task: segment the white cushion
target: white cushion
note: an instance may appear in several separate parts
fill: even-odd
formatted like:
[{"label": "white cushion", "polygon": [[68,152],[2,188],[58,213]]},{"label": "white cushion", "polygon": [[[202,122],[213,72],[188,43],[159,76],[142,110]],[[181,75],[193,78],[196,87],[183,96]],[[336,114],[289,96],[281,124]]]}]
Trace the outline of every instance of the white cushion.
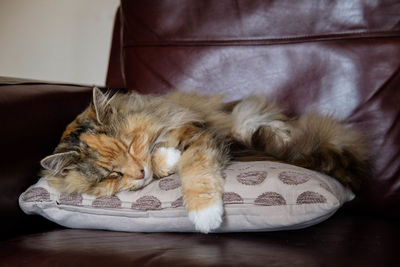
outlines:
[{"label": "white cushion", "polygon": [[[222,226],[213,232],[270,231],[304,228],[320,222],[332,216],[342,204],[353,199],[355,194],[331,177],[309,170],[291,165],[273,162],[234,162],[224,171],[225,179],[225,192],[223,196],[225,212]],[[183,204],[179,178],[175,174],[155,181],[141,190],[120,193],[115,196],[98,198],[90,195],[68,195],[60,192],[49,186],[46,180],[42,178],[35,184],[28,188],[19,198],[19,205],[26,214],[39,214],[56,223],[71,228],[101,229],[121,231],[140,232],[196,232],[194,226],[189,220]]]}]

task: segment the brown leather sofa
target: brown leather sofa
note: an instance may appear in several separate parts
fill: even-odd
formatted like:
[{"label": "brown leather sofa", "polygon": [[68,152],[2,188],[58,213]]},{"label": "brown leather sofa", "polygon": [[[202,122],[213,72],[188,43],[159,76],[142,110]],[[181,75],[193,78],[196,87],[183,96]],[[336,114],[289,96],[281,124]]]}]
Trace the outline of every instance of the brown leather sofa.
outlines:
[{"label": "brown leather sofa", "polygon": [[65,229],[37,216],[27,216],[19,209],[17,199],[20,193],[36,181],[40,159],[51,152],[57,143],[64,128],[90,101],[90,87],[6,78],[0,78],[0,129],[1,154],[0,193],[1,221],[0,266],[231,266],[399,266],[398,252],[400,244],[400,1],[363,1],[359,0],[333,1],[286,0],[270,1],[153,0],[149,1],[122,0],[116,19],[107,82],[107,87],[134,90],[144,93],[163,93],[173,88],[204,93],[223,92],[228,99],[236,99],[251,93],[269,95],[285,107],[292,116],[312,109],[331,114],[368,133],[372,154],[371,178],[365,182],[356,200],[346,205],[335,216],[320,224],[303,230],[258,233],[204,234],[186,233],[132,233],[91,230]]}]

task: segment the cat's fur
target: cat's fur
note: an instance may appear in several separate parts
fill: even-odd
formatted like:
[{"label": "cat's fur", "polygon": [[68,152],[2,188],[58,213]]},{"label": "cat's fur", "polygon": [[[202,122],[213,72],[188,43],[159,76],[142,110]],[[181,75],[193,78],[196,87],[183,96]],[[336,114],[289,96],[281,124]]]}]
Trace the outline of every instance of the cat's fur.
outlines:
[{"label": "cat's fur", "polygon": [[223,184],[222,170],[231,159],[272,159],[294,164],[326,173],[335,177],[345,185],[354,189],[358,187],[367,169],[367,152],[362,137],[358,132],[349,129],[329,116],[322,116],[316,113],[309,113],[297,119],[286,117],[276,105],[263,97],[251,96],[243,100],[224,104],[222,96],[205,96],[175,92],[163,96],[141,95],[135,93],[108,95],[94,88],[92,104],[69,125],[68,125],[54,153],[41,161],[45,175],[51,185],[66,193],[85,193],[97,195],[112,195],[124,190],[136,190],[150,183],[154,177],[162,177],[177,171],[181,180],[184,202],[190,218],[198,230],[207,233],[221,224],[223,212],[222,202]]}]

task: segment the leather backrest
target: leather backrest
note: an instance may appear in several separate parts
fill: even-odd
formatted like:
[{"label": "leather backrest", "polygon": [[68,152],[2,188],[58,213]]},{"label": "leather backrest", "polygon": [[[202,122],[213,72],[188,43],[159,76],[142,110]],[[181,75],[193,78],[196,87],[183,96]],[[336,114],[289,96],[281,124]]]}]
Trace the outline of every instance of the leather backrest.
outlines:
[{"label": "leather backrest", "polygon": [[310,110],[317,110],[326,114],[330,114],[359,128],[368,134],[373,156],[373,177],[363,188],[361,200],[363,207],[400,214],[400,150],[400,15],[400,1],[383,0],[379,1],[343,0],[330,1],[288,0],[273,1],[259,0],[201,0],[162,0],[144,1],[122,0],[116,20],[107,86],[122,87],[144,93],[163,93],[174,89],[204,93],[224,93],[227,100],[234,100],[250,94],[263,94],[279,102],[287,111],[289,115],[297,115]]}]

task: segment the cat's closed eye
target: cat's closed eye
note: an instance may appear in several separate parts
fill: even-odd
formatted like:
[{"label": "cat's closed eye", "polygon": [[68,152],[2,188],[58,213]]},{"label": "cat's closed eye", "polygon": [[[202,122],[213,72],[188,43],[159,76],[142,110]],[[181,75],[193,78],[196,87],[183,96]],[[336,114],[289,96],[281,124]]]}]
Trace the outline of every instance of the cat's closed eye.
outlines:
[{"label": "cat's closed eye", "polygon": [[123,177],[123,173],[122,172],[112,171],[107,177],[107,178],[116,179],[121,178]]}]

